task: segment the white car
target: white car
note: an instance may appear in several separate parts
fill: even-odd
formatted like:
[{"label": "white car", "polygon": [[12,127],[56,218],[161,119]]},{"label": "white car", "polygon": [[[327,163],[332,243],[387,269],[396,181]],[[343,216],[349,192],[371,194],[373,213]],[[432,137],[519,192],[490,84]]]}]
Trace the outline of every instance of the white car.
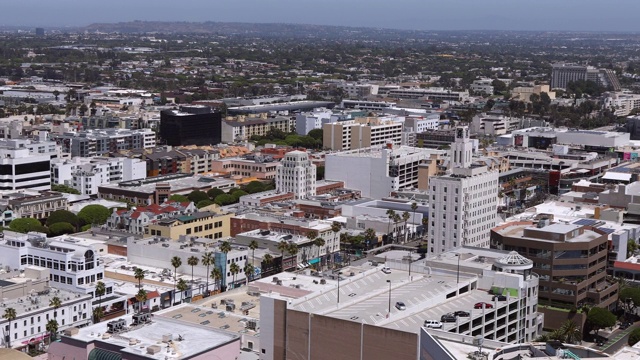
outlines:
[{"label": "white car", "polygon": [[424,327],[429,328],[442,328],[443,326],[442,322],[434,320],[425,320],[424,323]]},{"label": "white car", "polygon": [[391,269],[390,268],[385,266],[385,267],[382,268],[382,272],[386,274],[390,274],[391,273]]}]

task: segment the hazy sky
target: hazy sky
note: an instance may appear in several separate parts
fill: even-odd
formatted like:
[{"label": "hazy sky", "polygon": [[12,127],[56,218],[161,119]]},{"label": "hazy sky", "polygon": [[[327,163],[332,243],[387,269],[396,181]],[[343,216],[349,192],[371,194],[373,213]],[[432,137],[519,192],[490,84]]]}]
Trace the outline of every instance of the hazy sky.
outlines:
[{"label": "hazy sky", "polygon": [[575,30],[598,31],[640,31],[640,22],[636,19],[640,11],[640,0],[314,0],[101,0],[0,0],[0,25],[57,26],[71,26],[86,25],[96,22],[115,22],[137,20],[189,21],[270,22],[337,25],[429,30]]}]

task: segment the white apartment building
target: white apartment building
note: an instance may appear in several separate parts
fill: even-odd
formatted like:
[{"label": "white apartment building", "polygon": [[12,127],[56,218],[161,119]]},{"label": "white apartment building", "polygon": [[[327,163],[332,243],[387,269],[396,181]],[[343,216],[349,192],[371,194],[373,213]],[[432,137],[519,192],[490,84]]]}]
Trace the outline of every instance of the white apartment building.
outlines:
[{"label": "white apartment building", "polygon": [[98,186],[110,183],[142,179],[146,179],[146,162],[140,159],[99,157],[89,158],[76,157],[71,159],[53,159],[51,165],[51,183],[69,186],[77,190],[84,195],[93,195],[98,193]]},{"label": "white apartment building", "polygon": [[394,108],[397,104],[394,102],[378,101],[354,100],[344,99],[340,105],[341,108],[350,109],[372,110],[375,111],[383,111],[387,109]]},{"label": "white apartment building", "polygon": [[37,266],[49,269],[49,279],[51,287],[82,293],[92,293],[96,282],[104,279],[104,267],[99,263],[97,251],[92,246],[84,244],[83,240],[65,236],[58,238],[47,238],[45,234],[35,233],[24,234],[8,231],[4,231],[4,237],[0,242],[0,249],[2,265],[22,270],[30,266]]},{"label": "white apartment building", "polygon": [[156,147],[156,133],[150,129],[138,129],[132,130],[111,128],[113,129],[93,129],[76,132],[66,132],[60,135],[55,136],[56,142],[61,145],[63,151],[70,154],[74,157],[78,156],[85,157],[101,156],[112,152],[116,152],[121,150],[144,149],[150,149]]},{"label": "white apartment building", "polygon": [[49,173],[50,163],[53,154],[55,154],[55,143],[50,142],[36,143],[26,140],[18,139],[10,140],[0,139],[0,190],[18,190],[22,189],[41,190],[50,190],[50,186],[51,182]]},{"label": "white apartment building", "polygon": [[317,129],[321,129],[323,123],[328,123],[337,121],[337,118],[334,118],[332,111],[324,109],[323,110],[310,112],[306,113],[301,113],[296,116],[295,123],[296,133],[300,135],[306,135],[312,130]]},{"label": "white apartment building", "polygon": [[343,121],[335,123],[323,124],[323,146],[325,149],[338,150],[348,150],[372,147],[391,143],[395,145],[400,145],[402,141],[403,122],[383,120],[376,118],[360,118],[350,121]]},{"label": "white apartment building", "polygon": [[472,163],[473,145],[469,138],[469,130],[466,126],[456,128],[456,137],[451,149],[452,163],[451,173],[444,176],[431,177],[429,183],[429,199],[431,207],[429,219],[429,240],[431,252],[438,254],[459,246],[489,247],[490,229],[496,226],[496,214],[498,195],[498,171],[489,171],[486,166],[480,166]]},{"label": "white apartment building", "polygon": [[[16,311],[16,318],[10,322],[4,318],[0,318],[0,327],[4,331],[0,343],[2,347],[22,348],[27,344],[35,345],[45,341],[50,336],[46,328],[48,322],[53,319],[57,321],[59,331],[72,327],[82,327],[92,323],[92,297],[88,294],[80,294],[58,289],[50,289],[49,284],[49,270],[39,267],[26,267],[23,273],[13,272],[0,275],[2,299],[1,305],[3,309],[12,308]],[[56,309],[50,306],[50,302],[55,296],[60,300],[61,306]]]},{"label": "white apartment building", "polygon": [[316,194],[316,166],[311,161],[308,154],[302,151],[287,152],[281,161],[276,167],[276,175],[275,179],[276,189],[277,193],[293,193],[295,199],[303,199]]},{"label": "white apartment building", "polygon": [[491,79],[481,79],[477,80],[474,80],[470,87],[470,88],[474,93],[479,94],[483,93],[489,95],[493,95],[494,89],[493,85],[492,84],[493,80]]},{"label": "white apartment building", "polygon": [[415,115],[413,116],[407,116],[404,120],[404,130],[409,132],[420,133],[424,132],[428,130],[437,130],[439,126],[440,116],[439,114],[426,114],[428,115],[420,116]]},{"label": "white apartment building", "polygon": [[362,98],[371,95],[378,95],[378,85],[370,84],[345,83],[340,83],[336,86],[343,90],[344,94],[349,98],[356,99]]},{"label": "white apartment building", "polygon": [[632,110],[640,108],[640,94],[635,94],[619,92],[611,92],[603,94],[604,107],[612,110],[616,116],[625,116],[629,115]]},{"label": "white apartment building", "polygon": [[325,176],[326,180],[343,181],[346,188],[360,190],[363,197],[378,199],[389,196],[390,192],[404,189],[418,188],[418,166],[429,159],[432,154],[439,154],[443,155],[445,151],[405,146],[393,146],[389,145],[327,154],[325,158]]}]

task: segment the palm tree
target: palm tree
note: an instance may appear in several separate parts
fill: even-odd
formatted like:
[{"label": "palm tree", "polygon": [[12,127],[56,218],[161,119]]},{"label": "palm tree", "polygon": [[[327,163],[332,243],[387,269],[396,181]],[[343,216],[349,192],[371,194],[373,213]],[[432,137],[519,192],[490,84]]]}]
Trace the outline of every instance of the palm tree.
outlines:
[{"label": "palm tree", "polygon": [[284,240],[282,240],[278,243],[277,248],[281,253],[281,271],[284,271],[284,253],[288,248],[288,243]]},{"label": "palm tree", "polygon": [[197,266],[199,263],[199,258],[195,256],[190,256],[187,260],[187,264],[191,266],[192,268],[192,277],[191,281],[193,284],[194,274],[194,266]]},{"label": "palm tree", "polygon": [[49,340],[49,344],[51,344],[51,341],[54,340],[58,330],[58,324],[56,320],[52,319],[47,322],[46,327],[45,326],[47,333],[48,331],[50,335]]},{"label": "palm tree", "polygon": [[10,343],[11,335],[11,322],[15,320],[17,316],[14,308],[6,308],[4,313],[3,318],[7,319],[9,327],[9,334],[7,343],[7,347],[9,348],[11,347]]},{"label": "palm tree", "polygon": [[[287,247],[287,252],[291,255],[289,256],[294,256],[298,254],[299,250],[299,248],[297,244],[293,243],[289,243]],[[295,263],[297,266],[297,259]]]},{"label": "palm tree", "polygon": [[262,262],[265,264],[265,268],[273,262],[273,256],[267,253],[267,254],[264,255],[263,258]]},{"label": "palm tree", "polygon": [[406,211],[402,213],[402,218],[404,222],[404,233],[403,237],[406,239],[404,239],[405,241],[409,238],[406,236],[407,230],[407,224],[409,217],[410,219],[410,214]]},{"label": "palm tree", "polygon": [[210,271],[209,273],[210,266],[216,265],[215,264],[215,258],[213,254],[213,252],[205,252],[203,255],[201,260],[203,265],[205,265],[207,269],[206,271],[207,275],[206,284],[206,289],[207,293],[209,292],[209,288],[208,287],[209,283],[209,279]]},{"label": "palm tree", "polygon": [[235,281],[236,275],[240,272],[240,268],[235,262],[231,264],[229,270],[232,275],[232,284],[235,288]]},{"label": "palm tree", "polygon": [[[376,238],[376,233],[374,229],[370,228],[369,228],[365,230],[364,234],[364,238],[367,243],[368,244],[372,243]],[[369,246],[370,245],[367,245],[367,251]]]},{"label": "palm tree", "polygon": [[56,296],[57,297],[53,297],[50,301],[49,306],[54,308],[54,319],[57,319],[57,310],[62,304],[61,299]]},{"label": "palm tree", "polygon": [[[106,291],[106,287],[104,283],[102,281],[98,281],[96,285],[95,291],[95,295],[99,297],[99,304],[98,308],[102,308],[101,303],[101,299],[103,295],[104,295]],[[100,318],[96,319],[94,319],[94,321],[99,322],[100,320]]]},{"label": "palm tree", "polygon": [[181,278],[180,280],[179,278],[177,285],[177,289],[180,293],[180,302],[182,302],[183,294],[188,288],[188,286],[185,280]]},{"label": "palm tree", "polygon": [[227,254],[231,251],[231,244],[228,242],[230,241],[223,241],[220,246],[220,251],[226,255]]},{"label": "palm tree", "polygon": [[394,228],[396,231],[396,237],[395,242],[398,243],[399,241],[399,236],[400,232],[398,231],[397,230],[397,225],[401,220],[401,216],[398,214],[394,214],[393,220],[394,222]]},{"label": "palm tree", "polygon": [[[414,201],[411,205],[411,209],[413,213],[412,222],[414,225],[415,227],[415,214],[418,207],[417,203],[415,202]],[[414,234],[415,236],[415,231]]]},{"label": "palm tree", "polygon": [[551,339],[550,338],[549,334],[545,333],[543,334],[542,334],[535,339],[534,342],[547,342]]},{"label": "palm tree", "polygon": [[139,311],[142,312],[143,306],[144,304],[147,300],[147,292],[143,289],[141,288],[135,296],[136,301],[139,303]]},{"label": "palm tree", "polygon": [[102,307],[97,307],[93,309],[93,315],[94,323],[100,322],[100,321],[104,316],[104,312]]},{"label": "palm tree", "polygon": [[317,237],[314,241],[314,245],[318,247],[318,256],[320,256],[320,251],[323,246],[325,246],[326,242],[322,237]]},{"label": "palm tree", "polygon": [[427,217],[423,217],[422,219],[423,231],[423,237],[426,234],[428,225],[428,219]]},{"label": "palm tree", "polygon": [[580,326],[572,320],[568,320],[561,326],[561,330],[564,335],[564,341],[571,344],[580,343],[582,339],[582,334]]},{"label": "palm tree", "polygon": [[135,279],[137,279],[139,284],[138,285],[139,288],[141,288],[141,282],[145,277],[144,270],[140,268],[136,267],[134,271],[134,275]]},{"label": "palm tree", "polygon": [[387,215],[389,219],[387,235],[389,240],[390,234],[391,230],[390,232],[391,221],[394,219],[395,215],[396,215],[394,210],[390,209],[389,208],[386,212],[386,216]]},{"label": "palm tree", "polygon": [[173,256],[171,260],[172,267],[174,267],[174,290],[173,288],[174,295],[175,297],[175,290],[177,279],[177,268],[181,266],[182,264],[181,258],[177,256]]},{"label": "palm tree", "polygon": [[215,267],[212,271],[211,273],[211,277],[213,278],[215,283],[214,286],[218,285],[218,289],[221,289],[222,272],[220,268]]},{"label": "palm tree", "polygon": [[248,287],[248,282],[250,282],[251,281],[255,270],[254,266],[250,263],[245,263],[245,265],[243,269],[244,272],[246,277],[246,284]]},{"label": "palm tree", "polygon": [[252,250],[252,264],[254,264],[255,256],[255,251],[258,247],[259,246],[257,241],[255,240],[251,240],[248,246],[249,249]]}]

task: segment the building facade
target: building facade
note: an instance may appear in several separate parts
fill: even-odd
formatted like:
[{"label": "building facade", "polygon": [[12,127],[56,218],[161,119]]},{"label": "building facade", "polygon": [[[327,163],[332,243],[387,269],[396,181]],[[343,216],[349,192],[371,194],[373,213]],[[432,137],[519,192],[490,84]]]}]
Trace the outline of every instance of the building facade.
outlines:
[{"label": "building facade", "polygon": [[451,160],[452,168],[450,174],[431,177],[429,183],[429,198],[431,209],[429,220],[429,240],[431,252],[438,253],[460,246],[466,246],[489,247],[489,232],[496,224],[496,214],[498,194],[498,171],[491,171],[485,166],[473,163],[473,146],[469,138],[469,127],[457,127],[456,132],[456,138],[451,150]]},{"label": "building facade", "polygon": [[326,123],[322,125],[323,133],[323,148],[334,150],[348,150],[383,145],[390,143],[397,145],[402,144],[402,138],[403,122],[389,121],[385,121],[375,118],[359,118],[355,120],[332,123]]},{"label": "building facade", "polygon": [[173,146],[186,145],[218,145],[221,141],[221,128],[222,116],[220,112],[214,111],[209,106],[195,105],[193,106],[183,106],[178,110],[165,110],[161,112],[160,132],[159,134],[164,144]]},{"label": "building facade", "polygon": [[286,154],[286,155],[276,167],[276,175],[275,179],[276,191],[280,193],[293,193],[295,199],[302,199],[316,195],[316,166],[311,161],[307,153],[302,151],[293,151]]}]

